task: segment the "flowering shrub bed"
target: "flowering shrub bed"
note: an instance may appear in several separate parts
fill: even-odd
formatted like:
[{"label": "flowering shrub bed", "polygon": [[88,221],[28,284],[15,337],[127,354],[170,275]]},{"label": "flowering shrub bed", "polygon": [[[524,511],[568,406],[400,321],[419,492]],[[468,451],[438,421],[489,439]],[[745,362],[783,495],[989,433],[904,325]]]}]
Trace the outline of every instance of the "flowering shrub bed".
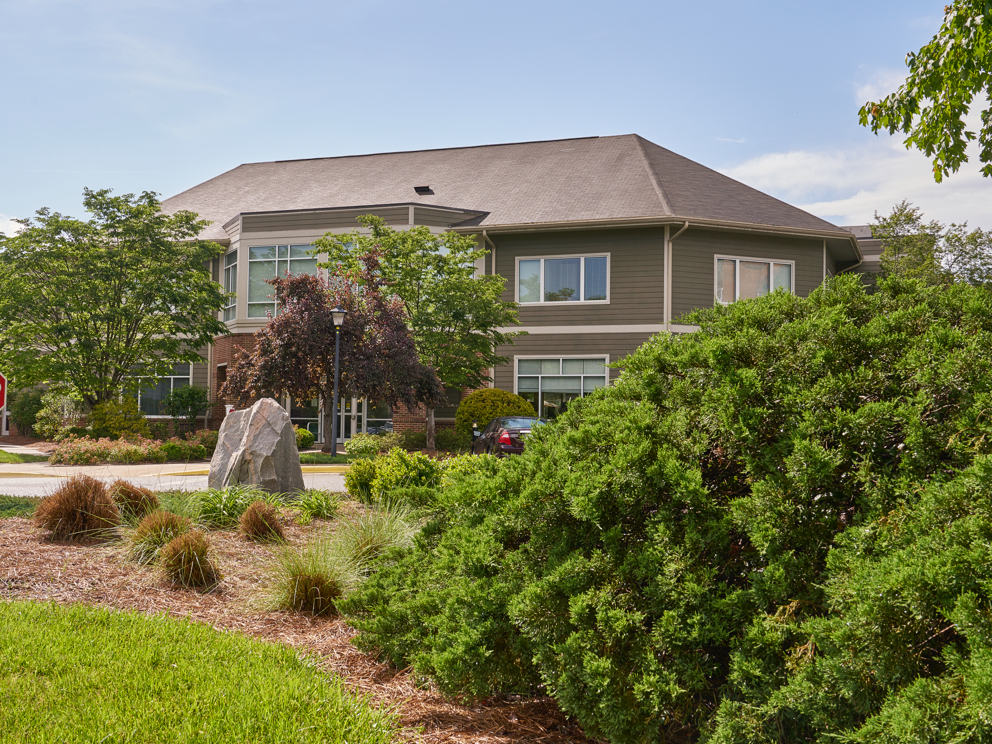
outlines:
[{"label": "flowering shrub bed", "polygon": [[50,463],[68,465],[89,465],[107,463],[160,463],[170,461],[184,461],[204,459],[211,456],[217,440],[217,432],[202,431],[191,434],[186,440],[175,437],[165,441],[136,437],[114,440],[107,438],[96,439],[71,435],[60,443],[50,458]]}]

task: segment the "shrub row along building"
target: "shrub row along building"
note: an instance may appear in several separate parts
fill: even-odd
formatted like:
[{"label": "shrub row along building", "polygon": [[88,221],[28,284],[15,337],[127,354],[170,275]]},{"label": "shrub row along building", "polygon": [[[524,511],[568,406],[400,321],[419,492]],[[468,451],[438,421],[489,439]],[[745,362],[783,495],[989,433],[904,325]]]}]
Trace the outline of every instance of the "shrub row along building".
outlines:
[{"label": "shrub row along building", "polygon": [[[205,364],[178,368],[141,402],[145,412],[154,413],[157,398],[184,381],[209,387],[215,400],[210,425],[218,426],[225,410],[218,393],[237,347],[252,347],[252,335],[276,309],[266,280],[287,272],[315,272],[318,259],[308,254],[314,240],[328,232],[352,232],[360,215],[376,214],[397,230],[424,224],[434,231],[456,231],[472,235],[490,252],[477,270],[506,278],[504,299],[518,302],[523,336],[501,351],[512,363],[494,370],[494,385],[528,398],[542,415],[552,416],[619,373],[604,366],[631,352],[657,331],[691,332],[679,319],[691,309],[757,296],[780,287],[805,296],[830,275],[860,266],[865,257],[855,234],[751,188],[635,135],[624,135],[407,152],[245,164],[164,201],[164,211],[190,210],[213,222],[202,235],[228,248],[213,264],[214,278],[237,297],[223,313],[231,333],[204,350]],[[338,436],[342,439],[391,419],[398,430],[419,425],[417,414],[367,406],[363,400],[345,400]],[[317,408],[308,401],[284,401],[296,423],[309,427],[322,439]],[[437,410],[438,420],[452,419],[460,391],[451,391],[450,407]]]}]

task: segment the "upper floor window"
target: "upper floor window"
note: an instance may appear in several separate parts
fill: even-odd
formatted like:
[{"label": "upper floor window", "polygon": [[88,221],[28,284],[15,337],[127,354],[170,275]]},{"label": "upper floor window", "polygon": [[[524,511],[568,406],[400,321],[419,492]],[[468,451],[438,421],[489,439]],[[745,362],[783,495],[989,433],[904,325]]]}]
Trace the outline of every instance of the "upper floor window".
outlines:
[{"label": "upper floor window", "polygon": [[307,254],[314,246],[304,245],[253,246],[248,248],[249,261],[248,266],[248,299],[247,318],[264,318],[269,314],[275,315],[277,310],[274,298],[274,288],[266,282],[278,276],[284,276],[287,271],[297,274],[307,273],[317,274],[317,257]]},{"label": "upper floor window", "polygon": [[749,299],[763,296],[776,289],[783,288],[791,292],[793,287],[794,262],[717,256],[716,261],[715,293],[718,302],[727,304],[738,299]]},{"label": "upper floor window", "polygon": [[223,314],[224,321],[235,319],[236,309],[237,269],[237,251],[235,250],[225,255],[224,259],[223,280],[224,292],[230,295],[227,300],[228,304],[224,309]]},{"label": "upper floor window", "polygon": [[584,256],[517,259],[517,302],[524,303],[581,302],[608,302],[609,255],[588,255]]}]

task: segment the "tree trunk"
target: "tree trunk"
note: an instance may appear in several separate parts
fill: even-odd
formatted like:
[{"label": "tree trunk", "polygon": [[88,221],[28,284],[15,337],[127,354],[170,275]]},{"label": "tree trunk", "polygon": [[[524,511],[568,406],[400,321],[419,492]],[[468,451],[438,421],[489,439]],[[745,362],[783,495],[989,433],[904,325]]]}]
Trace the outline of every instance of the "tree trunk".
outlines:
[{"label": "tree trunk", "polygon": [[436,432],[435,427],[434,407],[430,406],[426,406],[426,449],[431,450],[436,450],[435,437]]},{"label": "tree trunk", "polygon": [[321,451],[324,453],[330,453],[332,449],[333,437],[337,435],[332,430],[332,407],[333,391],[325,389],[322,396],[323,400],[323,423],[324,439]]}]

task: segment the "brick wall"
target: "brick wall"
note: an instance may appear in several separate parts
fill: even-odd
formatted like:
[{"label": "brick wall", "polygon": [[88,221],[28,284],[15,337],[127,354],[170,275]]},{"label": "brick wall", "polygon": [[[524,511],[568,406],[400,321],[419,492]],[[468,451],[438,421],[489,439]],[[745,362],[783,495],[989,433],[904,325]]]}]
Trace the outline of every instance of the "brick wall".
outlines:
[{"label": "brick wall", "polygon": [[[243,349],[250,354],[256,346],[256,340],[253,334],[234,334],[227,336],[216,338],[213,343],[213,356],[214,372],[211,393],[212,406],[210,412],[210,428],[218,430],[225,416],[226,403],[233,402],[221,398],[220,391],[226,380],[227,370],[233,366],[235,356],[238,349]],[[228,366],[219,366],[225,364]]]}]

